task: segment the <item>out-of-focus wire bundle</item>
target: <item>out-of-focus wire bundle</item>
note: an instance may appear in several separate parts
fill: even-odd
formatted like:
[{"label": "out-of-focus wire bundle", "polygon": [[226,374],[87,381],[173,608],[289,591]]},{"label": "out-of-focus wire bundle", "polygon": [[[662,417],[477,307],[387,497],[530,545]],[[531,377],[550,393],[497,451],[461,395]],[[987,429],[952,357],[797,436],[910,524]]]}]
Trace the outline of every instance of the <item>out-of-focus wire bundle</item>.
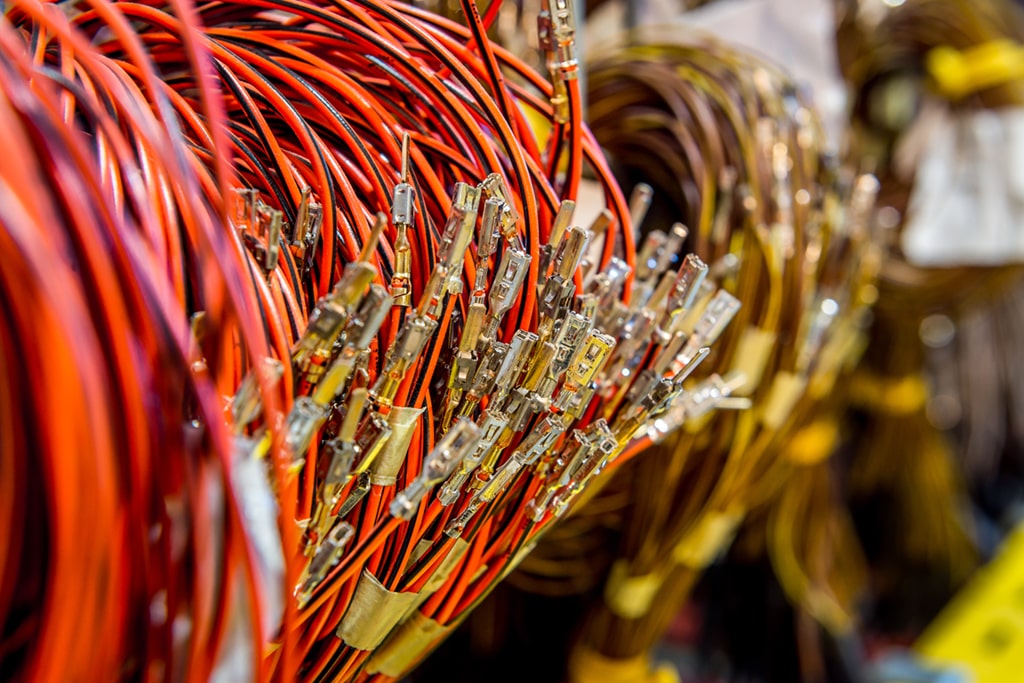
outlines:
[{"label": "out-of-focus wire bundle", "polygon": [[[852,385],[852,400],[864,417],[851,474],[852,499],[863,518],[876,593],[881,597],[883,626],[901,631],[920,628],[973,568],[977,557],[963,481],[965,474],[976,490],[1001,488],[999,470],[1009,464],[1003,456],[1021,432],[1019,378],[1021,369],[1016,333],[1020,330],[1019,267],[920,266],[910,259],[895,239],[879,279],[880,296],[865,362]],[[881,178],[881,197],[896,237],[905,237],[904,220],[915,212],[911,200],[921,170],[907,159],[911,133],[927,112],[965,118],[982,111],[994,116],[1024,103],[1020,78],[989,80],[983,70],[955,88],[945,55],[988,54],[987,63],[1005,66],[1014,62],[990,56],[1024,39],[1024,24],[1014,3],[998,1],[912,0],[879,13],[851,3],[840,28],[840,54],[846,75],[856,95],[853,125],[855,155]],[[977,223],[966,226],[979,243],[989,238],[979,209]],[[909,571],[922,578],[911,592],[903,579]],[[1010,254],[998,241],[989,247]],[[937,243],[955,238],[938,234]],[[957,163],[970,163],[966,153]],[[959,467],[952,456],[959,449]]]},{"label": "out-of-focus wire bundle", "polygon": [[[240,506],[231,494],[229,446],[216,379],[197,364],[202,355],[220,372],[235,365],[224,359],[243,335],[252,354],[267,354],[262,331],[256,328],[240,253],[231,249],[232,235],[223,229],[231,180],[226,163],[211,164],[209,171],[196,165],[172,109],[173,90],[159,81],[152,62],[137,52],[119,68],[72,30],[59,6],[30,3],[9,6],[0,26],[0,112],[5,160],[0,166],[1,316],[0,327],[0,465],[3,490],[0,505],[0,668],[8,678],[24,680],[108,680],[179,675],[209,676],[226,623],[242,609],[255,610],[255,577]],[[188,75],[179,84],[191,88],[196,115],[220,122],[209,81]],[[176,52],[183,65],[199,61],[194,22],[185,23],[181,32],[190,42]],[[212,320],[201,351],[186,316],[201,309]],[[124,18],[107,24],[130,48],[139,47]],[[260,613],[251,610],[250,639],[260,641]]]},{"label": "out-of-focus wire bundle", "polygon": [[[604,601],[585,619],[571,669],[574,681],[629,681],[672,680],[670,670],[651,668],[650,653],[703,569],[729,544],[743,518],[777,500],[796,473],[814,472],[790,505],[774,516],[771,541],[794,598],[813,607],[817,617],[848,625],[860,577],[856,544],[844,543],[852,531],[829,494],[830,479],[824,464],[838,436],[836,424],[822,407],[861,349],[863,314],[876,295],[872,284],[878,253],[867,245],[874,226],[873,205],[878,183],[871,177],[846,178],[823,153],[815,115],[789,81],[771,66],[715,43],[690,45],[643,45],[621,50],[589,68],[591,127],[623,178],[648,181],[667,202],[653,207],[648,222],[682,219],[689,223],[695,252],[714,264],[711,277],[744,300],[744,307],[711,357],[735,396],[750,399],[752,409],[688,422],[683,432],[631,466],[632,493],[618,558],[605,583]],[[660,231],[650,231],[640,254],[662,239]]]},{"label": "out-of-focus wire bundle", "polygon": [[[49,680],[135,678],[357,680],[398,678],[464,616],[604,468],[630,460],[648,441],[727,402],[731,385],[716,375],[682,386],[740,307],[738,298],[704,280],[709,268],[696,256],[678,259],[685,233],[679,229],[635,255],[631,217],[640,218],[648,195],[641,191],[627,205],[581,119],[570,6],[559,1],[540,17],[550,83],[486,40],[496,3],[481,16],[467,1],[465,27],[405,5],[376,0],[220,2],[207,5],[92,2],[59,5],[17,0],[0,23],[8,163],[3,166],[3,237],[17,256],[0,264],[5,289],[3,466],[11,471],[0,523],[10,539],[0,570],[4,668]],[[573,199],[585,164],[602,183],[608,206],[588,230],[572,225]]]}]

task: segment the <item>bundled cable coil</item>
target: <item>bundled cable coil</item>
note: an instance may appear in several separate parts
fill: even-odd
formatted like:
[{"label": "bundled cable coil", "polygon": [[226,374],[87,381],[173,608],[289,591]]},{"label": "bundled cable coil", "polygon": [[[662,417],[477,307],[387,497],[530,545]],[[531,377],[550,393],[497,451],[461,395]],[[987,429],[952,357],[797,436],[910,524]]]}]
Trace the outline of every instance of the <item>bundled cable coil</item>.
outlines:
[{"label": "bundled cable coil", "polygon": [[[0,167],[2,237],[13,255],[0,263],[4,291],[2,415],[4,484],[2,527],[8,539],[0,568],[0,666],[37,680],[118,679],[388,680],[402,676],[483,598],[602,471],[628,462],[651,440],[727,401],[731,385],[714,375],[683,385],[740,307],[738,298],[703,281],[709,267],[695,255],[680,260],[681,231],[637,261],[632,230],[646,203],[641,191],[627,204],[582,120],[570,5],[547,7],[541,41],[552,80],[546,81],[485,38],[494,13],[465,1],[466,27],[409,6],[380,0],[135,3],[104,0],[57,4],[15,0],[0,23],[3,134],[13,154]],[[589,228],[573,225],[574,199],[585,166],[602,184],[606,205]]]},{"label": "bundled cable coil", "polygon": [[[989,182],[992,173],[1004,175],[999,156],[977,159],[977,147],[963,143],[978,122],[1013,118],[1024,100],[1019,59],[1012,58],[1024,36],[1024,21],[1016,4],[1000,1],[915,0],[878,14],[851,5],[843,16],[839,41],[844,72],[855,94],[852,141],[860,164],[875,169],[881,182],[881,199],[893,231],[878,285],[881,293],[864,362],[851,386],[851,400],[861,419],[850,476],[850,498],[860,517],[877,600],[876,627],[905,634],[922,628],[976,565],[979,547],[987,545],[974,528],[968,495],[970,489],[997,520],[1017,494],[1009,484],[1020,476],[1019,447],[1023,415],[1019,409],[1021,360],[1016,345],[1020,321],[1021,256],[1011,247],[1020,228],[1014,215],[1008,244],[982,208],[1007,202],[1013,194]],[[969,239],[965,245],[936,214],[954,213],[928,186],[935,181],[915,140],[931,129],[933,146],[956,145],[959,153],[945,163],[952,178],[979,177],[977,185],[959,182],[952,186],[968,194],[983,186],[988,194],[974,205],[972,220],[962,224]],[[923,263],[908,234],[924,222],[932,227],[931,245],[958,244],[961,259]],[[974,60],[976,70],[967,84],[957,84],[958,64]],[[986,262],[976,261],[979,246],[999,256]],[[909,588],[901,578],[910,572],[921,578]],[[955,121],[951,128],[934,129],[935,121]],[[1000,152],[1009,148],[1005,140],[998,141]]]},{"label": "bundled cable coil", "polygon": [[[688,221],[696,254],[718,265],[711,276],[745,302],[711,358],[735,396],[750,400],[751,409],[688,421],[683,431],[631,466],[632,493],[616,561],[605,581],[604,599],[583,622],[571,670],[573,681],[669,681],[673,672],[652,666],[649,655],[704,568],[728,547],[745,518],[761,519],[782,496],[796,496],[774,515],[772,543],[791,596],[839,628],[849,624],[860,580],[857,548],[842,510],[834,506],[825,464],[838,435],[824,407],[862,347],[864,312],[876,296],[872,283],[879,253],[869,246],[874,229],[873,203],[878,184],[871,176],[848,177],[824,154],[814,113],[787,78],[770,65],[708,40],[686,45],[656,43],[625,48],[596,61],[588,71],[591,126],[623,179],[647,181],[664,201],[654,206],[645,226],[668,226],[672,220]],[[808,509],[823,505],[828,513],[809,525]],[[663,231],[650,230],[641,254]],[[839,552],[842,566],[827,564]],[[805,482],[791,491],[788,481]]]}]

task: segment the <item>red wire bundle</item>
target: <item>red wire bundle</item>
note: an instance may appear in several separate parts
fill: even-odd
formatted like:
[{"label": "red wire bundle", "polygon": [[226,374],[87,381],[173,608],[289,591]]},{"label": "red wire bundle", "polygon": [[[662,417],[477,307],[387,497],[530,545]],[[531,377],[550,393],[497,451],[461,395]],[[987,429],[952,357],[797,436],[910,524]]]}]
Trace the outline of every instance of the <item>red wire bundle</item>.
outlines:
[{"label": "red wire bundle", "polygon": [[[418,594],[420,617],[448,628],[482,598],[556,515],[538,504],[566,464],[559,458],[608,420],[622,453],[650,417],[682,392],[681,380],[642,410],[625,393],[656,359],[666,340],[640,336],[616,378],[590,373],[580,387],[564,379],[587,368],[583,340],[564,347],[569,315],[599,342],[651,334],[675,272],[664,272],[674,254],[659,256],[631,305],[634,251],[629,208],[584,126],[565,9],[556,5],[546,42],[554,86],[485,38],[497,2],[482,17],[467,0],[467,27],[389,0],[213,2],[209,4],[89,1],[69,6],[16,0],[0,25],[2,138],[12,152],[0,166],[0,237],[9,248],[1,264],[5,386],[0,392],[0,464],[7,493],[0,501],[0,527],[11,537],[0,557],[0,667],[37,680],[236,677],[294,681],[383,679],[386,673],[362,673],[375,647],[354,647],[341,636],[369,574],[384,593]],[[539,402],[448,506],[417,489],[447,453],[450,426],[473,434],[511,388]],[[403,414],[414,419],[402,464],[388,482],[353,469],[327,504],[320,501],[340,447],[363,455],[381,445],[360,435]],[[602,183],[608,207],[582,266],[558,249],[585,164]],[[538,346],[521,375],[492,378],[493,392],[461,400],[453,369],[479,353],[480,366],[528,331]],[[500,289],[510,253],[529,269],[506,310],[488,312],[495,336],[473,349],[469,333],[480,300]],[[462,204],[474,187],[509,218],[495,251],[485,251],[487,222]],[[570,264],[560,318],[542,295],[562,258]],[[393,364],[417,323],[432,331],[401,372]],[[408,188],[416,198],[407,225],[382,219]],[[529,376],[553,362],[557,347],[580,368]],[[319,337],[331,310],[346,320],[342,336]],[[325,391],[344,358],[355,359],[338,386]],[[408,277],[409,302],[391,306]],[[476,235],[454,248],[463,223]],[[320,536],[313,521],[322,518],[333,535]],[[400,265],[405,236],[411,268]],[[557,422],[549,443],[535,440]],[[357,423],[355,442],[342,436]]]}]

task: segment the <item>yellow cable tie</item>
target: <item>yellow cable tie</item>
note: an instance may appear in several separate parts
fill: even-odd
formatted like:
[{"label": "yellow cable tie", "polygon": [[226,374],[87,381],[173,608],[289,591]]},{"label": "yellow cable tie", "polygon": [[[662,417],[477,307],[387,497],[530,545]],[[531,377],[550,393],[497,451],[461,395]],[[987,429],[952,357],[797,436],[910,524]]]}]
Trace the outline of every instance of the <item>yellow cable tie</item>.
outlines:
[{"label": "yellow cable tie", "polygon": [[574,652],[570,665],[570,683],[680,683],[679,673],[671,665],[663,664],[652,666],[646,654],[623,659],[607,657],[590,648],[580,647]]},{"label": "yellow cable tie", "polygon": [[690,568],[701,570],[710,565],[731,543],[746,512],[738,509],[728,512],[712,511],[704,514],[693,531],[687,534],[673,549],[673,559],[678,563]]},{"label": "yellow cable tie", "polygon": [[787,447],[786,454],[792,463],[807,466],[817,464],[828,458],[835,449],[839,434],[839,428],[836,420],[826,419],[819,419],[805,426],[794,435]]},{"label": "yellow cable tie", "polygon": [[1011,40],[999,39],[980,44],[962,51],[948,46],[933,48],[926,57],[926,67],[937,89],[943,96],[955,101],[989,88],[1000,86],[1024,79],[1024,48]]},{"label": "yellow cable tie", "polygon": [[877,412],[892,415],[911,415],[925,408],[930,393],[923,377],[919,375],[909,375],[901,377],[886,377],[865,373],[858,373],[852,377],[849,386],[850,400],[854,405]]},{"label": "yellow cable tie", "polygon": [[665,579],[662,572],[653,572],[641,575],[631,575],[628,560],[618,559],[613,566],[606,584],[604,597],[606,605],[611,612],[624,619],[638,619],[648,614],[658,591]]}]

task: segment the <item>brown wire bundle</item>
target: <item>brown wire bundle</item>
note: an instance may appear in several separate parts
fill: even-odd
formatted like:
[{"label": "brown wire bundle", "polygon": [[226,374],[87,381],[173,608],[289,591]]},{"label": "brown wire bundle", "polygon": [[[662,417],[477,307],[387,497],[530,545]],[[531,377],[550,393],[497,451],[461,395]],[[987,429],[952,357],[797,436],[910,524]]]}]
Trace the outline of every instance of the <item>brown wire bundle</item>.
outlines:
[{"label": "brown wire bundle", "polygon": [[[851,389],[851,400],[864,416],[850,475],[851,497],[863,516],[876,593],[905,613],[893,625],[898,628],[920,627],[974,566],[976,556],[963,480],[965,473],[973,482],[992,481],[1007,443],[1007,431],[1021,433],[1020,389],[1021,363],[1016,347],[1021,328],[1019,267],[922,268],[909,264],[893,238],[879,281],[879,297],[869,347]],[[848,8],[840,27],[840,57],[854,93],[853,158],[878,175],[890,223],[896,228],[907,209],[915,173],[896,163],[896,149],[921,110],[923,99],[937,97],[925,72],[928,55],[937,47],[964,50],[1001,39],[1024,40],[1024,20],[1013,3],[1000,1],[911,0],[876,17]],[[1018,80],[975,91],[965,98],[943,103],[953,113],[1021,105],[1024,89]],[[903,578],[910,573],[921,576],[926,595],[908,592]],[[952,458],[959,451],[959,465]]]},{"label": "brown wire bundle", "polygon": [[818,468],[836,440],[828,420],[817,421],[816,405],[825,400],[858,351],[863,307],[875,297],[871,283],[876,257],[863,247],[871,231],[874,179],[844,180],[820,151],[820,136],[814,114],[785,76],[768,64],[715,43],[689,45],[643,45],[622,50],[590,65],[591,124],[622,178],[649,182],[658,198],[645,226],[664,226],[678,218],[691,225],[694,250],[712,262],[715,275],[744,301],[745,307],[711,359],[718,367],[731,368],[735,392],[752,400],[752,409],[689,424],[685,431],[630,468],[631,493],[616,562],[605,582],[604,601],[586,618],[571,668],[573,681],[629,681],[668,680],[669,670],[651,670],[649,654],[702,571],[728,544],[747,513],[775,500],[795,471],[808,472],[792,505],[776,511],[776,529],[799,524],[798,537],[779,540],[800,560],[790,574],[806,577],[790,583],[797,599],[819,602],[818,616],[846,619],[859,576],[855,546],[846,566],[813,572],[808,565],[847,549],[848,525],[829,526],[836,517],[807,520],[807,510],[831,500],[827,471]]}]

